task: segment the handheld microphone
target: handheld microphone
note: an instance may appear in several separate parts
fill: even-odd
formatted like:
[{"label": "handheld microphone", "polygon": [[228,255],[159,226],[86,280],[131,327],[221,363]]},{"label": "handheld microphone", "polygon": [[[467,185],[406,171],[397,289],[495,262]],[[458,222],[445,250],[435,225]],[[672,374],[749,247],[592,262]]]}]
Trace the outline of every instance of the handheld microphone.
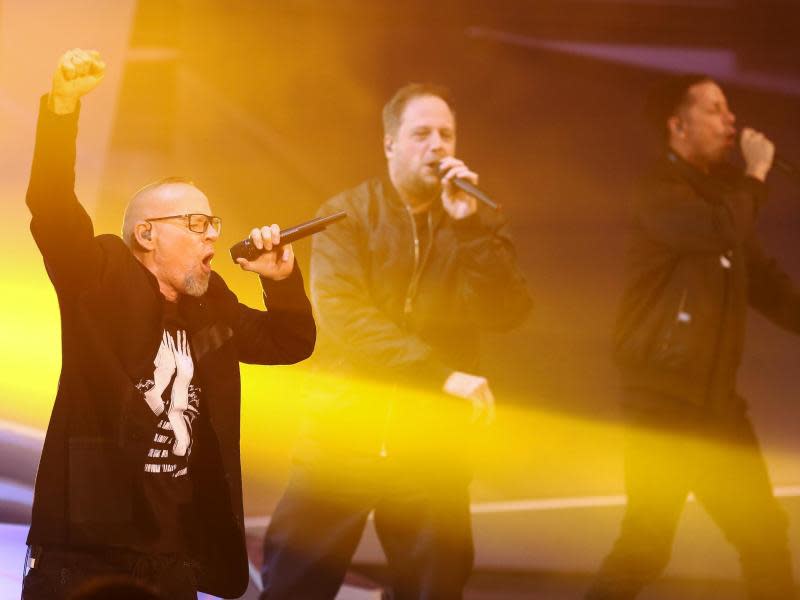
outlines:
[{"label": "handheld microphone", "polygon": [[[340,211],[331,215],[316,218],[285,229],[281,231],[280,245],[288,244],[292,242],[306,237],[324,230],[332,223],[347,217],[346,211]],[[230,248],[230,254],[234,263],[239,258],[243,258],[249,261],[257,259],[265,250],[256,248],[251,239],[249,238],[239,242]]]},{"label": "handheld microphone", "polygon": [[[462,178],[455,177],[450,180],[454,186],[482,202],[487,206],[496,211],[501,210],[501,205],[484,192],[479,188],[470,182]],[[441,176],[445,174],[440,165],[438,168],[438,174]]]},{"label": "handheld microphone", "polygon": [[[780,170],[791,177],[793,177],[797,183],[800,183],[800,167],[795,163],[788,160],[776,150],[773,156],[772,164]],[[736,132],[737,144],[740,143],[742,130]]]},{"label": "handheld microphone", "polygon": [[773,158],[773,164],[786,174],[795,178],[795,179],[800,184],[800,168],[798,168],[797,164],[791,162],[787,160],[781,155],[776,152]]}]

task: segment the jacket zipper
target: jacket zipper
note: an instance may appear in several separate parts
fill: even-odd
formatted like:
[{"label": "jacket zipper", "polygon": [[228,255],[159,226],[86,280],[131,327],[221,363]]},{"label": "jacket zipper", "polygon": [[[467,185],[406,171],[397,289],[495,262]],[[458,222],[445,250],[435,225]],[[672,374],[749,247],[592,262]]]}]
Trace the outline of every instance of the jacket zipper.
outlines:
[{"label": "jacket zipper", "polygon": [[715,341],[714,350],[712,357],[713,362],[710,369],[706,389],[706,405],[709,406],[712,400],[714,380],[718,370],[722,357],[719,357],[726,319],[728,298],[729,293],[731,270],[730,268],[723,268],[723,275],[724,279],[723,284],[722,302]]},{"label": "jacket zipper", "polygon": [[413,302],[412,294],[417,272],[419,267],[420,257],[420,243],[416,223],[412,212],[409,206],[405,204],[403,205],[410,220],[413,240],[413,251],[414,265],[411,278],[408,286],[404,304],[404,316],[406,320],[412,311]]},{"label": "jacket zipper", "polygon": [[683,288],[677,311],[671,326],[662,340],[661,345],[661,352],[666,352],[672,341],[673,334],[678,324],[682,322],[682,316],[685,310],[688,292],[688,288]]},{"label": "jacket zipper", "polygon": [[[416,222],[409,206],[404,204],[404,207],[411,223],[413,242],[413,248],[414,266],[409,284],[407,290],[404,303],[404,320],[406,325],[413,308],[413,302],[424,265],[427,260],[421,260],[420,251],[420,241],[417,229]],[[394,401],[393,396],[387,407],[384,419],[384,424],[380,450],[378,454],[382,457],[388,456],[387,441],[387,436],[389,424],[393,411],[393,403]],[[428,222],[429,244],[424,258],[427,259],[430,253],[433,239],[432,224],[432,212],[428,211]]]},{"label": "jacket zipper", "polygon": [[432,211],[427,212],[429,241],[424,258],[420,256],[420,242],[416,222],[409,206],[405,204],[405,208],[411,222],[413,241],[414,267],[407,291],[404,304],[404,315],[406,322],[413,309],[413,303],[424,266],[430,253],[433,239],[433,232]]}]

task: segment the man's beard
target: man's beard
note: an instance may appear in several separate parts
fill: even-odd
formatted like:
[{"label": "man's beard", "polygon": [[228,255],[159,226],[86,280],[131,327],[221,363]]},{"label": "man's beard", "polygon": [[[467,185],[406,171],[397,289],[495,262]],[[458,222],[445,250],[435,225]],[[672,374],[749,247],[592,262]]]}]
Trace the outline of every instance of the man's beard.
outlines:
[{"label": "man's beard", "polygon": [[419,176],[413,179],[410,183],[408,190],[411,196],[423,203],[433,201],[441,195],[442,189],[441,183],[439,180],[433,181],[426,181],[423,177]]},{"label": "man's beard", "polygon": [[204,274],[199,277],[189,273],[184,280],[184,294],[195,297],[199,297],[206,293],[209,283],[210,276]]}]

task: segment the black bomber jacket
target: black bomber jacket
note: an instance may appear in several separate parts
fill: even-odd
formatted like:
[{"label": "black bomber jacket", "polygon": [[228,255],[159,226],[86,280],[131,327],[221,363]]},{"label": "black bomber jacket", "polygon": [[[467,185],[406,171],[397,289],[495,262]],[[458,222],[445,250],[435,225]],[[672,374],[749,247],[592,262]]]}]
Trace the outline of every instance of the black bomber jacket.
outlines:
[{"label": "black bomber jacket", "polygon": [[481,205],[477,213],[462,220],[451,219],[437,201],[427,215],[427,225],[420,228],[386,176],[370,179],[322,204],[320,216],[345,209],[349,217],[313,237],[309,287],[319,329],[319,345],[314,361],[322,370],[336,375],[313,401],[312,432],[323,437],[349,432],[343,443],[358,451],[374,452],[386,441],[384,432],[402,418],[402,410],[410,402],[408,394],[392,408],[386,389],[418,389],[438,394],[448,375],[456,370],[479,374],[480,336],[487,330],[506,330],[520,323],[530,310],[531,300],[518,265],[506,217]]},{"label": "black bomber jacket", "polygon": [[669,410],[685,410],[711,414],[723,414],[746,409],[735,390],[737,369],[741,359],[748,305],[752,306],[782,327],[800,333],[800,299],[787,276],[763,253],[754,231],[759,208],[767,196],[764,183],[728,168],[711,175],[704,174],[670,152],[642,182],[633,205],[634,222],[626,264],[628,281],[622,300],[615,332],[615,353],[621,372],[626,401],[654,397]]}]

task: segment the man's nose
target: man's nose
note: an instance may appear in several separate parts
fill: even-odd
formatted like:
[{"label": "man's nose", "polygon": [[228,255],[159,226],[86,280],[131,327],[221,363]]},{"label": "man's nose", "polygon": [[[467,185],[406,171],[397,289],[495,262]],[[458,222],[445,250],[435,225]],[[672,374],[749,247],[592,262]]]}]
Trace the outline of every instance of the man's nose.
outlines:
[{"label": "man's nose", "polygon": [[429,137],[429,145],[431,150],[438,150],[443,148],[443,140],[441,135],[435,130]]},{"label": "man's nose", "polygon": [[206,238],[212,241],[212,242],[216,241],[219,237],[220,233],[214,226],[209,223],[208,227],[206,231]]}]

